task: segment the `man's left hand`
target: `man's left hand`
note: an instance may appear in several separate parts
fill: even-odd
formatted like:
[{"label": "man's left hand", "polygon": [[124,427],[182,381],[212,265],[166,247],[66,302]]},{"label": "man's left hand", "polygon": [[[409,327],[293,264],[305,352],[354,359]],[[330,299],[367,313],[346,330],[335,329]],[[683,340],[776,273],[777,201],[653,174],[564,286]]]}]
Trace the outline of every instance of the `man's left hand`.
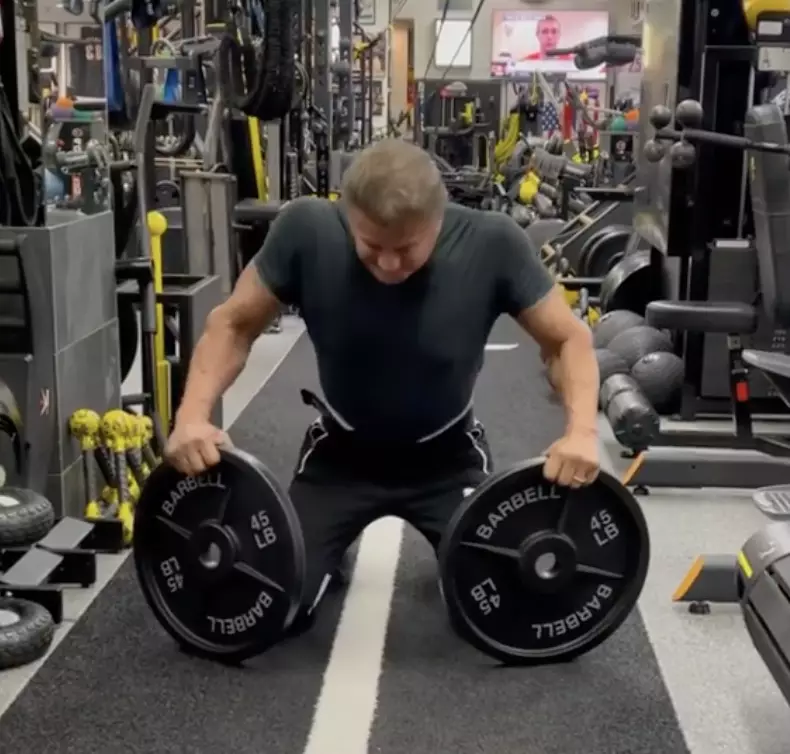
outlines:
[{"label": "man's left hand", "polygon": [[590,484],[596,479],[600,467],[598,433],[592,430],[570,430],[546,451],[546,459],[543,469],[543,473],[546,479],[559,485],[575,488]]}]

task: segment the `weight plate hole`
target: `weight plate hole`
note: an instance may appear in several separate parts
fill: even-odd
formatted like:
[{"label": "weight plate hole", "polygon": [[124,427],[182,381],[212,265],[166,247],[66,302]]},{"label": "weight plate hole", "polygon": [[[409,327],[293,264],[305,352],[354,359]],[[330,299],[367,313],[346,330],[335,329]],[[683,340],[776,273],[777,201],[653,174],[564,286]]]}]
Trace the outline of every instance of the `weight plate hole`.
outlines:
[{"label": "weight plate hole", "polygon": [[553,579],[558,575],[557,560],[556,555],[552,552],[546,552],[537,557],[534,567],[537,574],[540,578],[547,580]]},{"label": "weight plate hole", "polygon": [[209,570],[215,570],[220,564],[222,556],[220,548],[216,543],[210,543],[206,551],[199,556],[199,561],[203,567]]}]

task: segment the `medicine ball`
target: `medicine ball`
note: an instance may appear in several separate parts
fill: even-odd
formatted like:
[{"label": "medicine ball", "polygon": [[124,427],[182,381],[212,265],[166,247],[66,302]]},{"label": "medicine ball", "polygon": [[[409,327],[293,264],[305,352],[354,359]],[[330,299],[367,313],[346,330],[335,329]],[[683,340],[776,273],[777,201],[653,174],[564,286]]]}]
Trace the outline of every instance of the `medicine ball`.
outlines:
[{"label": "medicine ball", "polygon": [[628,310],[615,310],[607,313],[602,316],[596,325],[593,331],[594,343],[596,349],[608,348],[609,342],[618,334],[632,327],[642,325],[646,322],[643,317],[635,313]]},{"label": "medicine ball", "polygon": [[642,357],[655,352],[672,350],[672,341],[666,333],[646,325],[637,325],[617,334],[608,344],[608,348],[623,359],[630,369]]},{"label": "medicine ball", "polygon": [[602,385],[609,377],[615,374],[629,374],[629,369],[627,363],[617,354],[608,349],[597,349],[595,350],[600,376],[600,381]]},{"label": "medicine ball", "polygon": [[632,367],[631,374],[634,380],[659,413],[664,414],[672,413],[677,407],[682,389],[684,374],[684,361],[673,352],[661,351],[647,354],[638,360]]}]

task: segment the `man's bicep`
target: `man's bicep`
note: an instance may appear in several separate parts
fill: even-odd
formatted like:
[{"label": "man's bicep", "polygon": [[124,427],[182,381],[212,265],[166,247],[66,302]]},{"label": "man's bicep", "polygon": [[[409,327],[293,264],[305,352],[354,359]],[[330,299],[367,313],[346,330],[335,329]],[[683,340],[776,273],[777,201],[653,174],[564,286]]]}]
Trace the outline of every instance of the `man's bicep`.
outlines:
[{"label": "man's bicep", "polygon": [[263,245],[253,258],[252,263],[265,287],[285,305],[299,305],[301,292],[300,279],[300,254],[309,240],[308,234],[314,232],[312,224],[307,221],[307,212],[302,200],[296,200],[284,208],[272,223]]},{"label": "man's bicep", "polygon": [[521,311],[517,318],[520,325],[541,346],[541,355],[544,361],[558,353],[558,349],[569,340],[578,338],[580,342],[592,343],[590,329],[580,318],[576,317],[566,301],[561,288],[555,285],[538,303]]},{"label": "man's bicep", "polygon": [[229,298],[213,311],[210,316],[221,325],[229,327],[233,332],[251,343],[272,323],[282,308],[281,301],[262,279],[251,264],[242,272]]},{"label": "man's bicep", "polygon": [[508,217],[502,217],[502,226],[500,230],[498,246],[500,263],[499,278],[499,311],[515,318],[541,301],[550,293],[554,286],[554,280],[542,262],[539,251],[523,229]]}]

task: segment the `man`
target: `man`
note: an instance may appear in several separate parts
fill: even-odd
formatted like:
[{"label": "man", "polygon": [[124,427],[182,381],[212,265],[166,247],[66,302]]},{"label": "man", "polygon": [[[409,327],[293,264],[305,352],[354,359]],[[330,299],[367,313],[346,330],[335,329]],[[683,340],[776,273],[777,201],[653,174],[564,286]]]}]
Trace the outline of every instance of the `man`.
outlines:
[{"label": "man", "polygon": [[323,400],[304,390],[301,396],[320,413],[307,431],[289,492],[303,528],[308,560],[305,614],[311,614],[346,550],[371,521],[394,514],[416,526],[436,548],[447,523],[468,488],[479,485],[491,468],[483,427],[472,414],[472,393],[484,359],[484,348],[495,320],[504,312],[516,318],[541,346],[551,379],[565,402],[567,433],[547,451],[544,475],[558,484],[575,487],[593,482],[598,470],[597,406],[599,374],[588,328],[571,311],[521,228],[510,217],[449,204],[442,178],[431,156],[411,143],[393,139],[377,143],[359,154],[344,175],[341,203],[306,197],[288,203],[274,223],[261,250],[242,274],[230,298],[212,312],[193,356],[185,392],[166,451],[167,460],[185,473],[197,474],[219,461],[218,447],[227,439],[208,420],[212,407],[241,372],[254,341],[285,305],[298,305],[315,348]]},{"label": "man", "polygon": [[538,21],[536,29],[536,35],[539,45],[539,51],[529,54],[521,59],[526,61],[549,60],[572,60],[574,56],[570,53],[554,56],[549,56],[548,53],[558,48],[561,34],[561,27],[560,23],[556,17],[551,15],[547,15]]}]

